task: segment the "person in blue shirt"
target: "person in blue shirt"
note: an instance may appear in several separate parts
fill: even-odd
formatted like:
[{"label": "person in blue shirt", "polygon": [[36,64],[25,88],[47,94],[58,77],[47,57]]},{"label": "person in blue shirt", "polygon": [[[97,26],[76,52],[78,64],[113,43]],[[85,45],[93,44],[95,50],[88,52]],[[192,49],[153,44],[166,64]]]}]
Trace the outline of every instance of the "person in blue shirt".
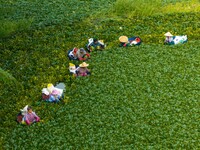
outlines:
[{"label": "person in blue shirt", "polygon": [[119,37],[120,45],[118,46],[123,47],[127,47],[135,45],[140,45],[142,41],[140,37],[136,36],[129,38],[126,36],[121,36]]},{"label": "person in blue shirt", "polygon": [[92,52],[94,50],[101,50],[105,48],[105,45],[102,40],[98,40],[97,38],[90,38],[88,41],[90,42],[86,45],[88,52]]}]

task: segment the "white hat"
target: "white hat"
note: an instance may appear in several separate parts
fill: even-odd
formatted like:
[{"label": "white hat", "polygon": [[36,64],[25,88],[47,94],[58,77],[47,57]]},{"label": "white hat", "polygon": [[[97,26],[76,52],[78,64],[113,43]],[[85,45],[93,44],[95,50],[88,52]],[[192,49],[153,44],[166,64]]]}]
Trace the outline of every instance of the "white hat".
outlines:
[{"label": "white hat", "polygon": [[86,67],[90,65],[84,62],[78,66],[81,67]]},{"label": "white hat", "polygon": [[26,114],[28,110],[27,111],[28,105],[27,105],[22,109],[20,109],[20,110],[23,116],[24,115]]},{"label": "white hat", "polygon": [[43,94],[48,95],[49,95],[49,90],[48,92],[47,88],[43,88],[42,91]]},{"label": "white hat", "polygon": [[169,32],[168,32],[163,35],[167,36],[174,36]]}]

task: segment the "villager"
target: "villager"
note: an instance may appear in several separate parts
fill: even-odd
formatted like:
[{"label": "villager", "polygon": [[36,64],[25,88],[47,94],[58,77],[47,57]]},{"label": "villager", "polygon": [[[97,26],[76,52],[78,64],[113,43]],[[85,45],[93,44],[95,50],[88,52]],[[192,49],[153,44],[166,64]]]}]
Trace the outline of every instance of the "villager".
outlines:
[{"label": "villager", "polygon": [[187,35],[183,35],[175,36],[173,35],[169,32],[168,32],[163,35],[166,37],[164,43],[164,44],[171,45],[182,44],[186,42],[187,42],[188,38],[187,40]]},{"label": "villager", "polygon": [[77,69],[80,67],[75,67],[77,66],[71,63],[69,63],[69,69],[70,75],[71,75],[75,77],[77,76]]},{"label": "villager", "polygon": [[[64,85],[60,83],[54,87],[54,85],[50,83],[47,85],[47,88],[43,88],[42,91],[42,99],[48,102],[58,102],[64,98],[64,95],[65,85]],[[62,87],[64,88],[61,88]]]},{"label": "villager", "polygon": [[91,74],[89,69],[87,67],[90,65],[84,62],[80,64],[78,69],[77,70],[77,75],[80,76],[87,76]]},{"label": "villager", "polygon": [[25,121],[27,125],[31,125],[33,123],[41,121],[40,120],[40,118],[36,115],[35,111],[34,113],[31,106],[28,106],[27,108],[27,112],[24,116],[24,121]]},{"label": "villager", "polygon": [[106,46],[103,41],[104,40],[99,40],[96,38],[91,38],[88,40],[88,44],[86,45],[88,52],[91,52],[95,50],[101,50],[105,48]]},{"label": "villager", "polygon": [[136,36],[129,38],[126,36],[120,36],[119,39],[120,43],[120,47],[127,47],[135,45],[140,45],[142,41],[140,37]]},{"label": "villager", "polygon": [[68,55],[69,60],[81,60],[79,61],[88,60],[90,58],[90,54],[86,52],[84,48],[81,48],[79,49],[75,47],[75,48],[72,49],[68,51],[67,55]]}]

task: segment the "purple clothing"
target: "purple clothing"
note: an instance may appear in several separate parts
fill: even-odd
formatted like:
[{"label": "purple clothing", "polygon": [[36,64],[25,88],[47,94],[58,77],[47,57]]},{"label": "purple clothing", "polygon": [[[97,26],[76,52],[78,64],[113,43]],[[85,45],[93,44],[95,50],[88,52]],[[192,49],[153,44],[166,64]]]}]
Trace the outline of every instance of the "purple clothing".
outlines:
[{"label": "purple clothing", "polygon": [[25,122],[29,125],[34,122],[37,122],[41,119],[34,113],[36,112],[31,112],[33,113],[28,113],[23,117],[25,118]]},{"label": "purple clothing", "polygon": [[89,71],[89,69],[85,67],[79,67],[77,70],[78,76],[87,76]]}]

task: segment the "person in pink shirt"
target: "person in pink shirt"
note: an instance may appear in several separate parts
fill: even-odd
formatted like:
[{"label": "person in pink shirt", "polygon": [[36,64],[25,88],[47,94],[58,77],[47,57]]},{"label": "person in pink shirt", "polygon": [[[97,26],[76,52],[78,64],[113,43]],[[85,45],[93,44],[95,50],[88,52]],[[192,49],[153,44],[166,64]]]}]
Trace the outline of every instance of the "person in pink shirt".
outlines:
[{"label": "person in pink shirt", "polygon": [[76,72],[77,72],[77,76],[85,76],[90,75],[90,71],[87,67],[90,65],[84,62],[80,64],[79,67]]},{"label": "person in pink shirt", "polygon": [[33,123],[41,121],[40,120],[40,118],[35,114],[37,113],[33,112],[31,107],[29,106],[28,105],[27,112],[24,117],[24,119],[27,125],[31,125]]}]

